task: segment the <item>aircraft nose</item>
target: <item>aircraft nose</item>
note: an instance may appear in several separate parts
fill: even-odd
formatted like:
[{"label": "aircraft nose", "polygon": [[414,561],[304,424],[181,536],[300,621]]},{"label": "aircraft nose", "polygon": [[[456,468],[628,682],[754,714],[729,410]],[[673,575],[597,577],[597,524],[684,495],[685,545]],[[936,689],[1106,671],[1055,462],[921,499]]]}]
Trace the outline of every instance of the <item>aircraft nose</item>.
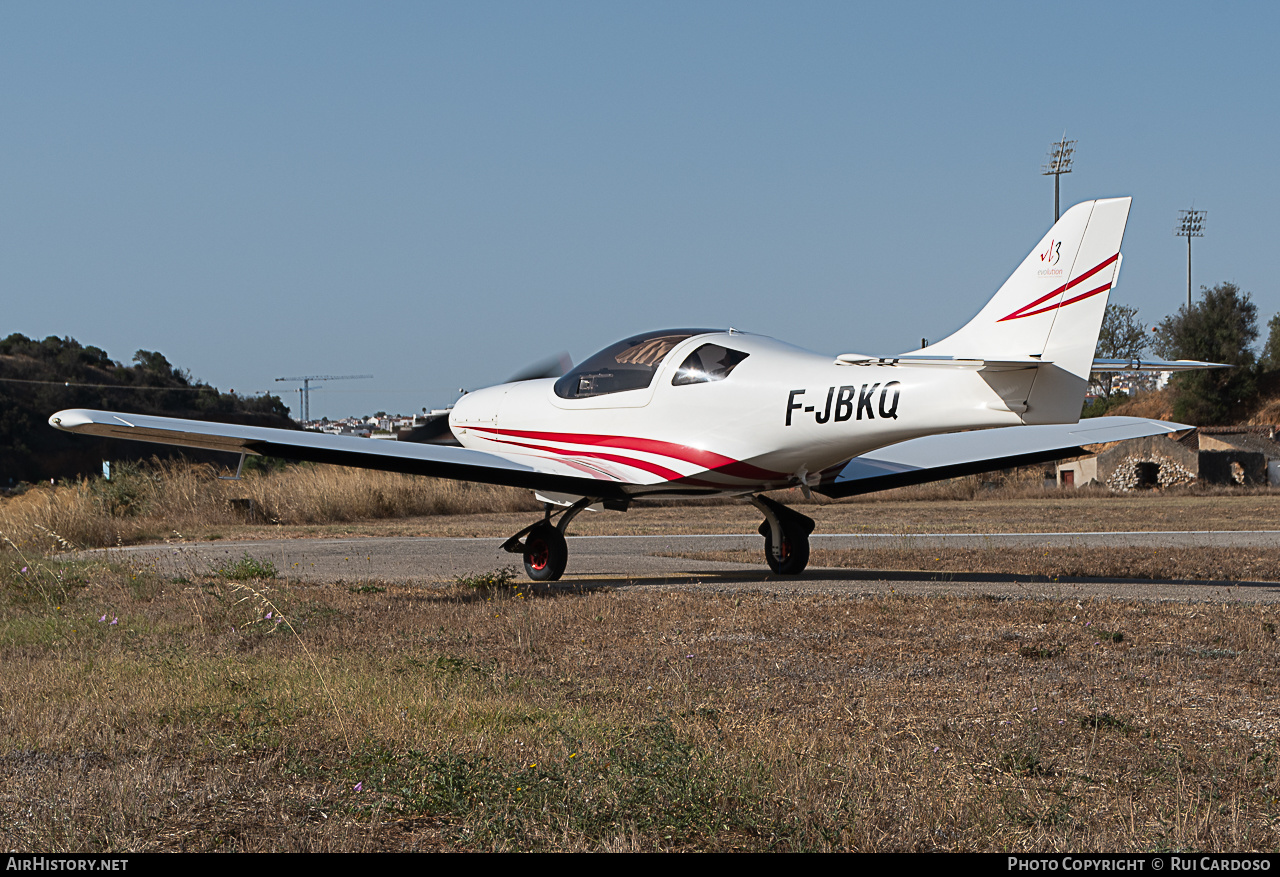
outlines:
[{"label": "aircraft nose", "polygon": [[449,420],[450,426],[464,427],[482,425],[491,425],[496,421],[499,405],[503,396],[502,387],[491,387],[466,394],[454,404]]}]

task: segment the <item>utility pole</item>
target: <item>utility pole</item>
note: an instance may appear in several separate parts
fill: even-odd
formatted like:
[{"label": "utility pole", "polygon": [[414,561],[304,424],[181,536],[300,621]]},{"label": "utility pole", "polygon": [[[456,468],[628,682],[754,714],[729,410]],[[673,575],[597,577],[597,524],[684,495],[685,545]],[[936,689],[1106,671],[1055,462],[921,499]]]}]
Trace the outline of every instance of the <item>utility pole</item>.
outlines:
[{"label": "utility pole", "polygon": [[1072,157],[1077,140],[1065,140],[1065,130],[1062,139],[1051,146],[1048,163],[1042,166],[1042,175],[1052,175],[1055,179],[1055,193],[1054,222],[1056,223],[1060,217],[1060,197],[1059,182],[1061,174],[1071,173]]},{"label": "utility pole", "polygon": [[352,375],[342,376],[320,375],[310,375],[312,376],[282,377],[274,379],[278,382],[283,381],[303,381],[303,386],[300,390],[302,398],[302,420],[305,424],[310,421],[309,403],[310,381],[323,381],[357,379],[372,379],[374,375]]},{"label": "utility pole", "polygon": [[1189,313],[1192,305],[1191,241],[1193,237],[1203,237],[1203,229],[1207,211],[1191,209],[1179,211],[1179,224],[1175,229],[1175,236],[1185,236],[1187,240],[1187,308]]}]

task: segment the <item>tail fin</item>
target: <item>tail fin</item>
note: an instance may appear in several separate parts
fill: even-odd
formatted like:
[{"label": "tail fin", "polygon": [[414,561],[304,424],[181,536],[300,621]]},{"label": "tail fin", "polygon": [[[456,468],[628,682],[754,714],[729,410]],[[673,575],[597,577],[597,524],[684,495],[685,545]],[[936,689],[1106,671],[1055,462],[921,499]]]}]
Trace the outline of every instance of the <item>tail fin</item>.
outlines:
[{"label": "tail fin", "polygon": [[[1130,197],[1083,202],[1067,211],[973,320],[952,335],[914,355],[939,355],[988,360],[1037,360],[1044,364],[1034,368],[1026,388],[1026,408],[1022,419],[1027,423],[1074,423],[1079,416],[1108,296],[1118,276],[1121,244],[1131,202]],[[999,391],[1008,400],[1007,390]]]}]

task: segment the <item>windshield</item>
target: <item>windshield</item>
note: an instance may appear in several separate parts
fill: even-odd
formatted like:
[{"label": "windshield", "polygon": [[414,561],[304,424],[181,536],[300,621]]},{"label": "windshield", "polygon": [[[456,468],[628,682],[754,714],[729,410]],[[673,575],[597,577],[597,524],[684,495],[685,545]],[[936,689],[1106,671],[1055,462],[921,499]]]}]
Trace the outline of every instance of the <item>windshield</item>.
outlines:
[{"label": "windshield", "polygon": [[554,385],[556,394],[565,399],[585,398],[648,387],[661,362],[676,345],[693,336],[718,331],[707,329],[683,329],[658,331],[635,336],[616,343],[593,355],[561,377]]}]

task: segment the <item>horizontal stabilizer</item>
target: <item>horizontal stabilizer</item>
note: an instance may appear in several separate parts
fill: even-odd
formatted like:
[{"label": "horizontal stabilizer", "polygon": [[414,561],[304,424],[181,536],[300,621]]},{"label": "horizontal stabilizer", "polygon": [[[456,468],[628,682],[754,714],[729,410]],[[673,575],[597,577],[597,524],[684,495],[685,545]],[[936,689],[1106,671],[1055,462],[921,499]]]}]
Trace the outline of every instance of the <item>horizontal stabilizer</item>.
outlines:
[{"label": "horizontal stabilizer", "polygon": [[[838,365],[861,367],[928,367],[982,370],[1003,370],[1029,368],[1052,364],[1047,360],[1032,356],[1017,358],[988,359],[984,358],[937,355],[878,357],[872,357],[859,354],[841,354],[835,358]],[[1159,372],[1234,367],[1228,364],[1189,360],[1109,359],[1095,358],[1092,362],[1091,372]]]},{"label": "horizontal stabilizer", "polygon": [[884,357],[878,358],[868,357],[856,354],[842,354],[835,359],[838,365],[862,367],[929,367],[980,370],[1002,370],[1034,368],[1048,363],[1036,357],[990,359],[944,356],[940,355]]},{"label": "horizontal stabilizer", "polygon": [[1083,446],[1155,435],[1177,433],[1194,428],[1186,425],[1137,417],[1101,417],[1067,425],[1018,426],[923,437],[885,447],[856,458],[822,480],[815,490],[829,497],[840,498],[1024,465],[1032,465],[1084,454]]},{"label": "horizontal stabilizer", "polygon": [[1162,360],[1116,359],[1094,359],[1091,371],[1096,373],[1113,372],[1168,372],[1218,368],[1230,368],[1234,366],[1226,364],[1188,360],[1178,360],[1174,361]]}]

